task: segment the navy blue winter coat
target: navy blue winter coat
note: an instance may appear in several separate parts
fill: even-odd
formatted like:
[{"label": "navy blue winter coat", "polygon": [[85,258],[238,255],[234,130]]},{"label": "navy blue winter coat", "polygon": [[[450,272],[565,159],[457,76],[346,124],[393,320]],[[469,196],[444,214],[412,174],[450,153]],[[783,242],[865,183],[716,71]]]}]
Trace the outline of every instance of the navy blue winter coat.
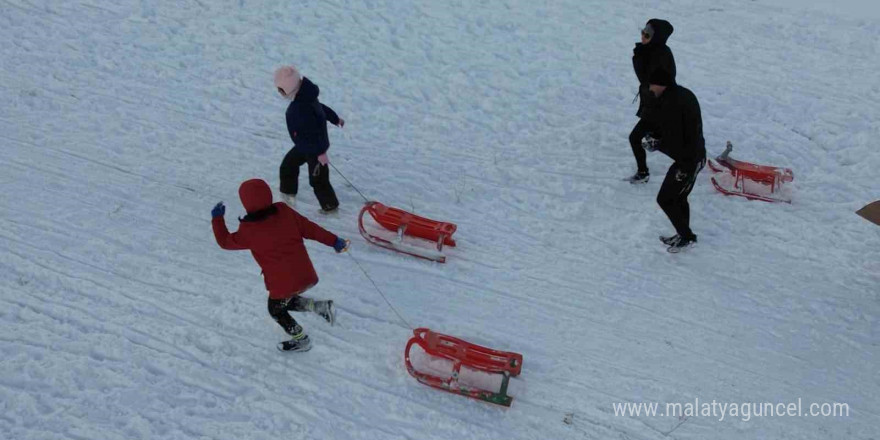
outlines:
[{"label": "navy blue winter coat", "polygon": [[286,114],[287,129],[294,144],[294,150],[306,155],[322,155],[329,147],[329,139],[326,122],[339,125],[339,117],[331,108],[318,101],[319,87],[304,76],[299,90],[293,101],[289,104]]}]

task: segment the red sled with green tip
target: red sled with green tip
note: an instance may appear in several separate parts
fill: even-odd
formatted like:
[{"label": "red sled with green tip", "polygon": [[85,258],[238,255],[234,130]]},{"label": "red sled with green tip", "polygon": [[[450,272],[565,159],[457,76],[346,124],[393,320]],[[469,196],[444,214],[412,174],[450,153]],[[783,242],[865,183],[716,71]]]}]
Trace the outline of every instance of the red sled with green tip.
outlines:
[{"label": "red sled with green tip", "polygon": [[[516,377],[521,373],[523,358],[521,354],[496,350],[470,343],[454,337],[434,332],[426,328],[413,329],[414,336],[408,341],[405,351],[405,362],[408,372],[422,384],[452,393],[508,407],[512,404],[513,397],[507,394],[510,377]],[[411,348],[416,344],[430,356],[445,359],[452,362],[453,368],[450,377],[442,377],[426,372],[421,372],[416,369],[411,361]],[[485,373],[502,375],[501,391],[495,392],[460,383],[459,378],[462,366]]]}]

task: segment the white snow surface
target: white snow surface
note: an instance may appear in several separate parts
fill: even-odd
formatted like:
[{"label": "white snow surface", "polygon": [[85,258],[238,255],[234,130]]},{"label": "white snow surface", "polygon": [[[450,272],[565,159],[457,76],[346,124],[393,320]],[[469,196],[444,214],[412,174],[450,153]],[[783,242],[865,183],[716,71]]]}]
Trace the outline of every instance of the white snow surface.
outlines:
[{"label": "white snow surface", "polygon": [[[196,1],[3,0],[0,11],[0,438],[9,440],[100,439],[877,439],[880,427],[880,229],[852,213],[879,196],[880,24],[868,14],[813,11],[773,1],[406,1]],[[313,315],[296,315],[314,341],[310,353],[280,354],[273,346],[285,336],[267,314],[264,285],[250,253],[219,250],[211,233],[209,209],[223,199],[232,231],[243,212],[236,192],[241,181],[260,176],[277,189],[279,163],[291,144],[284,123],[285,105],[272,85],[273,68],[292,62],[321,88],[321,99],[347,121],[344,131],[330,126],[332,162],[354,187],[334,171],[332,179],[342,204],[339,215],[321,216],[303,175],[297,208],[326,228],[354,242],[349,256],[313,242],[307,246],[322,281],[309,294],[338,304],[337,326],[331,327]],[[670,160],[656,152],[648,157],[653,180],[637,188],[620,180],[635,170],[626,137],[634,123],[636,80],[629,60],[638,29],[652,16],[671,20],[679,80],[700,99],[708,152],[715,156],[730,139],[737,159],[794,169],[792,205],[749,201],[715,193],[704,170],[689,200],[699,246],[684,254],[669,255],[656,238],[672,229],[654,199]],[[479,344],[524,354],[523,374],[510,385],[515,400],[509,409],[428,388],[409,377],[402,361],[411,326],[426,327]],[[363,201],[357,189],[371,199],[458,224],[457,245],[444,265],[370,246],[357,234],[356,215]],[[686,417],[614,416],[614,402],[841,402],[850,405],[849,417]]]}]

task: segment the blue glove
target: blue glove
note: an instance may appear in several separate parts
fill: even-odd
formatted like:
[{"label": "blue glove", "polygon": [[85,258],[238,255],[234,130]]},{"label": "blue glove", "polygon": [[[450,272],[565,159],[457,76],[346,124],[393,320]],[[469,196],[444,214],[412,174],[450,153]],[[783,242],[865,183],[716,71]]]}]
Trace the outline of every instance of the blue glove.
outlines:
[{"label": "blue glove", "polygon": [[212,218],[220,217],[224,216],[225,212],[225,207],[223,203],[224,202],[219,202],[219,203],[215,205],[211,212]]},{"label": "blue glove", "polygon": [[338,237],[333,247],[337,253],[341,253],[347,251],[349,247],[350,243],[350,241]]}]

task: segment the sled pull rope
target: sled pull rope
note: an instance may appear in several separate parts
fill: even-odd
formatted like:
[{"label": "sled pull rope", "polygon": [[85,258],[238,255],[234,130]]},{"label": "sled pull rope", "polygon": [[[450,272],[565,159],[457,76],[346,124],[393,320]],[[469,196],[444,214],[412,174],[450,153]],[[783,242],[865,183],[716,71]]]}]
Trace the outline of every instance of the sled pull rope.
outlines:
[{"label": "sled pull rope", "polygon": [[[349,250],[348,254],[370,282],[389,307],[404,325],[411,330],[415,329],[396,309],[390,302],[369,274]],[[329,165],[363,198],[365,202],[371,201],[334,165],[331,161]]]},{"label": "sled pull rope", "polygon": [[350,251],[348,253],[351,257],[355,263],[360,269],[389,307],[396,315],[399,319],[405,326],[411,330],[415,329],[397,310],[391,303],[384,294],[372,278]]},{"label": "sled pull rope", "polygon": [[329,164],[351,187],[355,189],[358,194],[363,198],[365,202],[369,202],[370,201],[348,178],[335,167],[331,161]]}]

